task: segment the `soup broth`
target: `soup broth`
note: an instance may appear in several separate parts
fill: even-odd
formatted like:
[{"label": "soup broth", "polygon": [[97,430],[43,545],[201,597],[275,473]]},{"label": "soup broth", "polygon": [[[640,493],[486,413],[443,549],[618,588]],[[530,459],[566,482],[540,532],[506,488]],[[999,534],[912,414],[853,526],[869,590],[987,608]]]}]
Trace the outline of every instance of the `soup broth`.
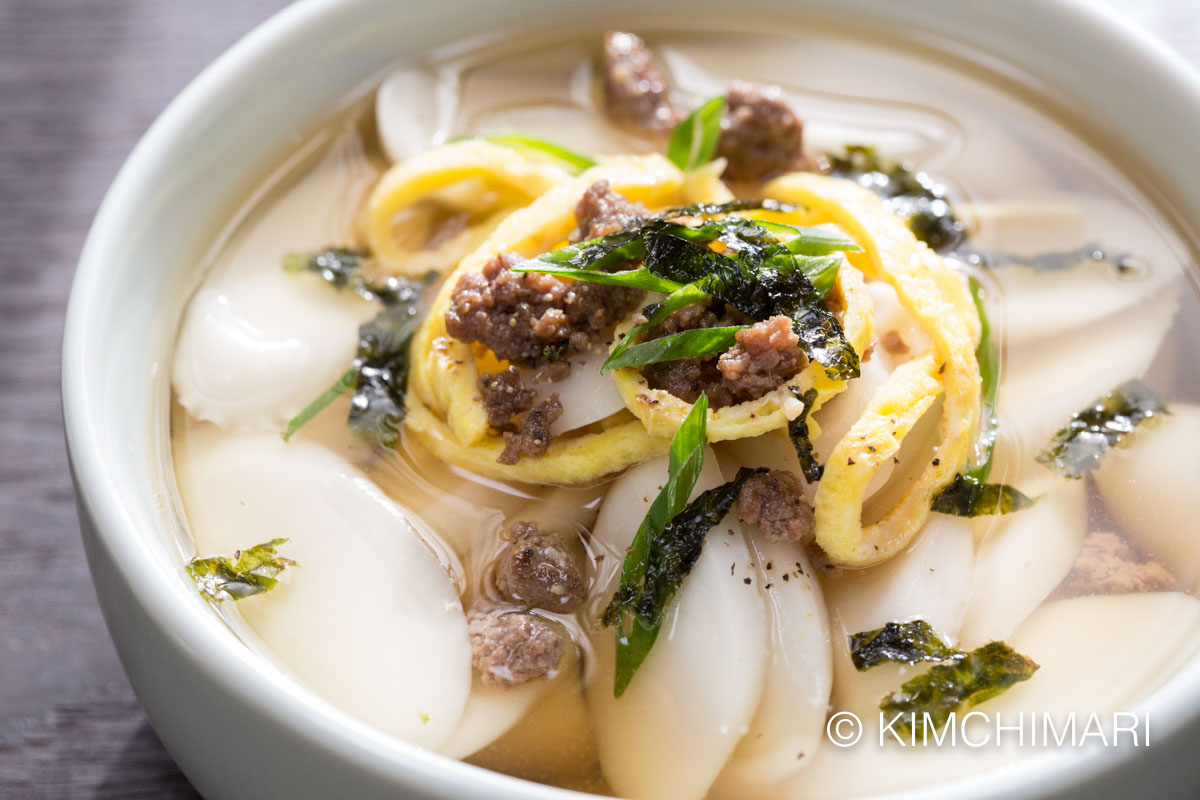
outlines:
[{"label": "soup broth", "polygon": [[[626,469],[561,487],[501,478],[443,460],[410,425],[400,425],[394,447],[371,444],[347,425],[352,393],[342,393],[283,444],[279,431],[354,362],[358,328],[378,314],[379,306],[314,274],[292,274],[280,266],[288,253],[362,244],[359,223],[373,188],[391,166],[458,137],[519,132],[597,155],[662,152],[665,138],[633,131],[604,114],[595,34],[462,45],[397,69],[378,92],[321,132],[238,225],[207,269],[182,325],[176,351],[172,444],[183,514],[198,556],[232,552],[272,537],[291,538],[278,552],[299,563],[273,591],[221,606],[263,657],[334,705],[391,734],[483,767],[570,789],[651,797],[853,797],[935,783],[1050,752],[1042,747],[955,748],[875,746],[877,703],[930,665],[889,663],[860,673],[850,663],[848,636],[920,618],[963,653],[1002,640],[1038,663],[1038,672],[982,707],[1000,714],[1130,711],[1191,656],[1200,637],[1200,548],[1191,542],[1196,500],[1183,481],[1196,474],[1200,393],[1195,370],[1197,298],[1190,281],[1192,253],[1109,155],[1056,120],[1034,95],[930,51],[831,30],[780,33],[641,29],[686,111],[738,81],[777,86],[804,122],[804,147],[815,156],[870,144],[887,164],[907,162],[937,180],[967,233],[947,258],[952,268],[979,281],[999,358],[998,437],[989,480],[1013,486],[1037,503],[1011,514],[964,517],[933,513],[913,541],[879,565],[826,569],[801,548],[713,526],[702,556],[676,596],[679,630],[664,630],[622,701],[612,701],[613,632],[599,623],[621,577],[627,542],[666,478],[665,445]],[[571,611],[535,610],[569,645],[552,674],[506,688],[471,673],[460,608],[510,601],[497,590],[497,569],[515,523],[558,533],[581,568],[587,598]],[[395,217],[396,240],[414,274],[441,268],[419,307],[426,315],[453,265],[484,243],[507,213],[536,201],[494,181],[468,178],[436,190]],[[1135,378],[1154,390],[1172,413],[1147,420],[1080,479],[1068,480],[1036,459],[1056,432],[1105,393]],[[938,423],[949,396],[923,411],[862,505],[863,526],[883,520],[946,445]],[[777,432],[716,441],[710,421],[708,455],[697,489],[732,481],[738,466],[797,469],[791,442]],[[896,325],[876,319],[874,352],[837,406],[816,408],[813,447],[824,463],[869,396],[838,420],[858,381],[873,391],[888,378],[880,364],[915,363],[890,352],[881,334],[912,322],[900,308]],[[665,669],[669,658],[697,708],[638,707],[642,674]],[[774,587],[809,586],[819,624],[760,609]],[[846,710],[869,720],[863,744],[841,749],[825,741],[825,717]],[[678,653],[662,644],[688,625],[688,603],[716,635],[732,631],[724,648],[697,642]],[[1134,569],[1098,590],[1079,555],[1118,552]],[[795,636],[820,641],[808,666],[769,667]],[[761,699],[804,695],[808,715],[791,730]],[[674,714],[672,738],[640,723],[644,715]],[[867,283],[876,312],[897,305],[883,284]],[[597,434],[636,420],[624,414],[579,429]],[[768,676],[753,686],[733,687],[742,672]],[[373,280],[394,272],[376,261],[364,268]],[[695,760],[693,784],[676,768]],[[742,719],[740,728],[712,732],[727,719]],[[1122,643],[1096,654],[1095,638]]]}]

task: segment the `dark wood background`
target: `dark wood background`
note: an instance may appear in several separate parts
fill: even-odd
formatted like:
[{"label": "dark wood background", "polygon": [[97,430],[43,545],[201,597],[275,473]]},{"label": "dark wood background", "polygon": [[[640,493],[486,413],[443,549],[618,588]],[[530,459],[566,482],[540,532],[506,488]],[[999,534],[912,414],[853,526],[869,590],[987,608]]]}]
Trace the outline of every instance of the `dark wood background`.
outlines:
[{"label": "dark wood background", "polygon": [[[197,798],[151,731],[123,674],[98,611],[79,539],[61,432],[59,393],[59,358],[62,318],[75,261],[94,211],[124,157],[160,110],[196,73],[244,33],[286,3],[281,0],[0,0],[0,798]],[[1142,22],[1200,66],[1200,8],[1194,0],[1106,0]]]}]

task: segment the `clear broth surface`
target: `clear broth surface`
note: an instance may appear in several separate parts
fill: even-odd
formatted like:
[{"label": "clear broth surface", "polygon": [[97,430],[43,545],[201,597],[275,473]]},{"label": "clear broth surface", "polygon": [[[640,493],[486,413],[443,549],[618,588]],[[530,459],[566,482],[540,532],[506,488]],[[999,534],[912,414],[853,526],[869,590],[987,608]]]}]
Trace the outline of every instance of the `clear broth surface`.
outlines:
[{"label": "clear broth surface", "polygon": [[[1138,282],[1175,280],[1180,307],[1144,380],[1170,402],[1200,403],[1200,386],[1194,365],[1200,304],[1185,273],[1193,257],[1147,200],[1101,153],[1038,109],[977,74],[952,69],[936,54],[817,30],[780,34],[640,30],[666,63],[681,94],[689,103],[719,93],[734,79],[781,84],[806,125],[806,143],[815,152],[837,151],[846,143],[874,143],[887,158],[909,160],[950,187],[951,198],[971,228],[974,248],[1024,255],[1071,250],[1090,242],[1134,256],[1136,267],[1127,275],[1098,271],[1096,280]],[[512,521],[532,518],[558,529],[585,530],[593,523],[606,487],[553,488],[503,484],[474,477],[438,461],[406,434],[395,452],[373,449],[356,440],[344,423],[349,401],[343,397],[306,427],[300,435],[345,455],[396,501],[417,514],[452,551],[465,606],[485,590],[488,565],[501,547],[500,533]],[[449,49],[432,60],[457,108],[441,112],[437,140],[468,133],[519,131],[552,139],[587,153],[643,152],[653,146],[610,125],[597,108],[590,67],[598,51],[598,34],[528,44],[515,42]],[[308,182],[336,195],[345,212],[320,233],[276,223],[267,240],[279,253],[356,240],[353,220],[367,189],[388,163],[373,132],[372,109],[365,103],[349,118],[336,121],[246,217],[208,269],[209,280],[254,258],[272,257],[260,247],[249,257],[238,245],[261,232],[263,214],[297,183]],[[589,657],[584,618],[595,613],[594,603],[563,621],[581,647],[578,661],[513,729],[467,760],[511,775],[591,792],[606,793],[579,684]],[[1013,360],[1031,349],[1027,343],[1011,351],[1000,342],[1005,357],[1000,412],[1004,427],[995,481],[1022,471],[1043,441],[1022,439],[1015,423],[1035,405],[1061,407],[1063,419],[1094,395],[1080,385],[1114,385],[1095,374],[1104,364],[1080,376],[1048,369],[1017,385],[1008,378],[1022,367]],[[182,477],[189,468],[189,440],[210,427],[175,404],[172,417],[174,459]],[[996,298],[992,317],[1003,329],[1010,272],[1002,266],[983,275]],[[1121,530],[1089,481],[1089,529]],[[595,570],[614,570],[622,554],[590,551]],[[1170,641],[1173,620],[1145,620]],[[844,789],[848,797],[859,793],[858,776],[847,774]],[[267,654],[288,670],[288,653],[267,647]],[[196,552],[212,553],[217,543],[196,539]],[[1023,219],[996,210],[1027,208]],[[248,604],[242,613],[252,630],[255,618]],[[183,493],[183,506],[204,502]]]}]

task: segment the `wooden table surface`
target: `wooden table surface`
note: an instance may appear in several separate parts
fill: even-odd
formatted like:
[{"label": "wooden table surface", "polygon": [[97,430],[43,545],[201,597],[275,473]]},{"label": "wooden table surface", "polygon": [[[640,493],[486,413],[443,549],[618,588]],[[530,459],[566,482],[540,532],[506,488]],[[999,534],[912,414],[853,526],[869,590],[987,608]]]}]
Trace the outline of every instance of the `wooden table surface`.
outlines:
[{"label": "wooden table surface", "polygon": [[[62,318],[74,265],[91,217],[121,162],[155,116],[197,72],[244,33],[286,3],[281,0],[0,0],[0,798],[197,798],[151,731],[125,678],[98,611],[80,543],[61,432],[59,392],[59,358]],[[1144,24],[1200,67],[1200,8],[1194,0],[1105,0]]]}]

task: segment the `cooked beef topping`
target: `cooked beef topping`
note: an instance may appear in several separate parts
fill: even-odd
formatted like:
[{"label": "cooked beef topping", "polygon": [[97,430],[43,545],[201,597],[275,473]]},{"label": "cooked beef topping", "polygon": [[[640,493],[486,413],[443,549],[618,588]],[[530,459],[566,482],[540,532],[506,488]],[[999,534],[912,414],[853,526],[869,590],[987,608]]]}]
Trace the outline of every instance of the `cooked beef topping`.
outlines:
[{"label": "cooked beef topping", "polygon": [[[643,367],[642,374],[651,388],[664,391],[693,404],[701,394],[707,394],[711,407],[717,408],[731,405],[737,402],[728,387],[724,385],[724,377],[717,368],[717,357],[710,356],[701,358],[691,358],[653,364]],[[642,340],[646,341],[692,329],[745,324],[748,319],[735,309],[715,300],[686,306],[646,332]]]},{"label": "cooked beef topping", "polygon": [[607,180],[601,180],[592,184],[585,192],[576,206],[575,211],[577,226],[570,234],[569,239],[572,243],[589,240],[616,232],[635,220],[650,216],[650,211],[642,204],[629,201],[624,195],[612,189]]},{"label": "cooked beef topping", "polygon": [[747,480],[740,491],[738,499],[740,519],[744,522],[757,525],[766,537],[773,541],[794,541],[806,545],[812,542],[815,532],[815,520],[813,510],[803,495],[803,484],[797,475],[783,470],[773,470],[756,474]]},{"label": "cooked beef topping", "polygon": [[693,329],[749,324],[752,320],[733,307],[714,299],[703,302],[692,304],[684,307],[647,331],[644,340],[649,340]]},{"label": "cooked beef topping", "polygon": [[723,383],[723,378],[716,366],[716,360],[711,358],[690,358],[648,365],[643,368],[643,375],[651,388],[665,391],[689,403],[693,403],[703,394],[707,395],[711,408],[720,408],[736,404],[736,400],[733,395]]},{"label": "cooked beef topping", "polygon": [[605,331],[637,304],[643,293],[636,289],[560,279],[553,276],[535,273],[512,273],[510,268],[524,259],[516,253],[505,253],[490,260],[479,273],[469,273],[460,277],[453,291],[445,318],[446,329],[450,336],[465,342],[480,342],[497,356],[517,366],[538,367],[557,363],[569,350],[584,351],[601,338]]},{"label": "cooked beef topping", "polygon": [[894,330],[888,330],[880,336],[878,340],[880,345],[889,353],[893,355],[904,355],[910,353],[910,348],[898,331]]},{"label": "cooked beef topping", "polygon": [[[786,317],[779,316],[755,324],[737,334],[737,344],[724,354],[647,365],[642,371],[650,387],[664,391],[693,404],[701,394],[707,395],[711,407],[719,408],[755,399],[773,390],[804,368],[809,361],[798,346],[798,339]],[[709,302],[687,306],[647,332],[645,339],[649,340],[691,329],[749,324],[750,320],[735,309],[714,300]]]},{"label": "cooked beef topping", "polygon": [[480,376],[478,383],[489,425],[498,431],[517,430],[518,426],[513,418],[533,408],[536,392],[524,386],[520,372],[514,367],[510,367],[496,375],[485,373]]},{"label": "cooked beef topping", "polygon": [[519,432],[505,431],[503,435],[505,446],[497,461],[502,464],[510,466],[516,464],[522,456],[539,457],[545,454],[553,438],[549,428],[560,418],[563,412],[563,408],[557,394],[552,394],[549,398],[536,405],[521,418]]},{"label": "cooked beef topping", "polygon": [[724,176],[732,180],[757,181],[767,177],[801,168],[807,163],[803,150],[803,123],[782,98],[778,87],[761,88],[739,81],[732,86],[727,94],[726,118],[725,127],[718,142],[717,155],[728,160]]},{"label": "cooked beef topping", "polygon": [[795,375],[807,365],[808,359],[799,348],[799,337],[792,329],[791,321],[786,316],[778,315],[738,332],[735,345],[719,357],[718,368],[736,396],[760,397]]},{"label": "cooked beef topping", "polygon": [[496,375],[485,373],[479,377],[479,386],[488,423],[494,429],[504,435],[505,447],[497,461],[510,466],[518,463],[521,456],[539,457],[545,453],[553,439],[550,428],[564,411],[556,393],[535,406],[536,392],[524,385],[520,371],[513,366]]},{"label": "cooked beef topping", "polygon": [[603,86],[605,105],[610,116],[618,122],[651,133],[665,133],[675,126],[680,115],[671,103],[666,82],[652,55],[641,38],[633,34],[624,32],[611,32],[604,37],[603,72]]},{"label": "cooked beef topping", "polygon": [[484,684],[492,686],[514,686],[536,678],[554,677],[564,654],[565,648],[562,640],[547,621],[531,613],[512,610],[486,600],[476,602],[466,615],[472,654],[472,662]]},{"label": "cooked beef topping", "polygon": [[572,611],[581,605],[586,595],[584,574],[576,555],[562,537],[555,533],[540,531],[536,522],[517,522],[511,527],[509,541],[497,560],[496,587],[502,596],[511,601],[547,610],[562,612]]},{"label": "cooked beef topping", "polygon": [[1080,553],[1071,571],[1056,590],[1056,596],[1065,597],[1093,594],[1121,594],[1173,590],[1178,582],[1160,562],[1144,558],[1120,537],[1112,532],[1100,531],[1090,533],[1085,539]]}]

